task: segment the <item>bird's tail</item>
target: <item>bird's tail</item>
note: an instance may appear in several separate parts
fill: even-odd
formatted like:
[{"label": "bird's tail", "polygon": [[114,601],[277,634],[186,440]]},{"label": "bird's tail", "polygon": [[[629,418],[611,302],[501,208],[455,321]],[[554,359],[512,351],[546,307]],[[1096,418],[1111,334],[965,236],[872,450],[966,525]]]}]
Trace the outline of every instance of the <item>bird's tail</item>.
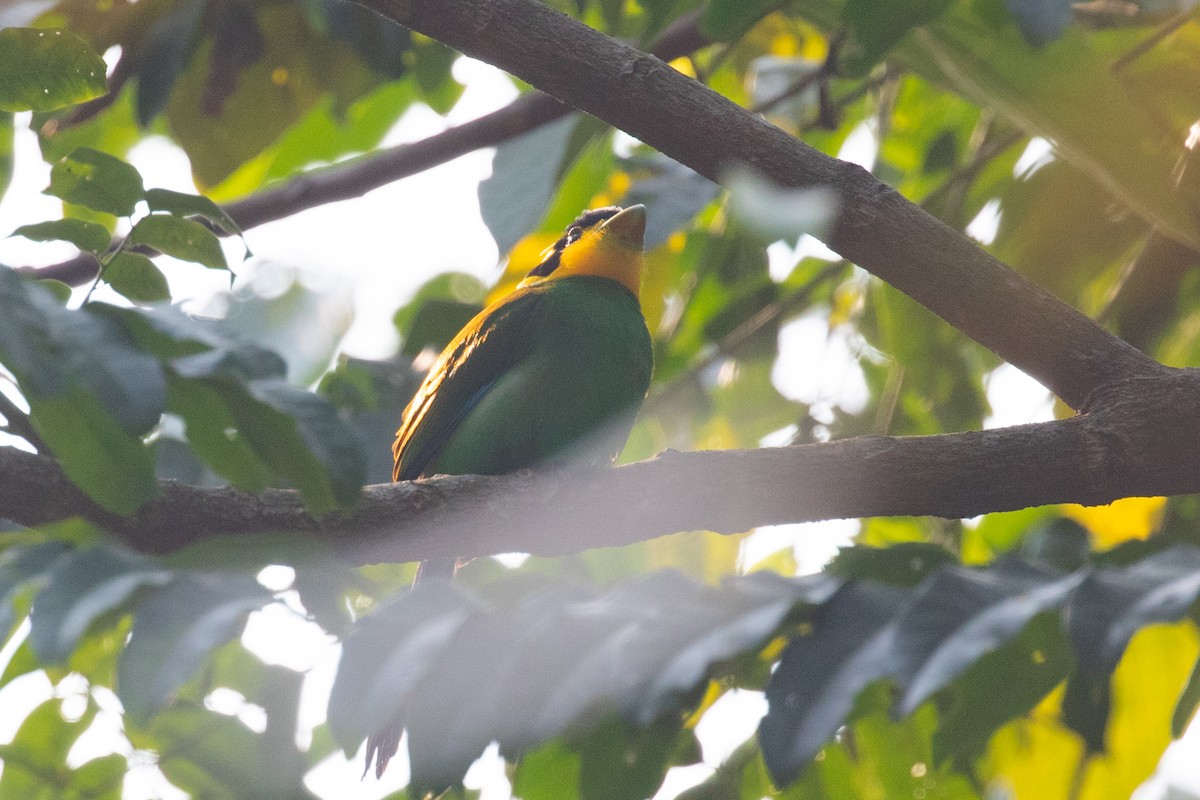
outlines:
[{"label": "bird's tail", "polygon": [[[374,761],[376,778],[381,778],[391,760],[397,753],[403,730],[403,722],[396,718],[384,728],[368,737],[363,777],[369,773]],[[452,579],[460,563],[454,558],[429,559],[420,563],[413,582],[414,589],[420,582],[432,579]]]}]

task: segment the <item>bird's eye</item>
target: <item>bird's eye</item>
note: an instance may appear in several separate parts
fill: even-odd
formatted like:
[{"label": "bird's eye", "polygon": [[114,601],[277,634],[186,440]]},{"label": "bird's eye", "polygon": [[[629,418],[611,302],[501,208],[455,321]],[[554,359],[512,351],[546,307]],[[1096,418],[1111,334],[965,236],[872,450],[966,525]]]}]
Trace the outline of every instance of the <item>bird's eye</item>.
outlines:
[{"label": "bird's eye", "polygon": [[572,226],[567,229],[566,236],[566,242],[568,245],[578,240],[582,236],[583,230],[580,226]]}]

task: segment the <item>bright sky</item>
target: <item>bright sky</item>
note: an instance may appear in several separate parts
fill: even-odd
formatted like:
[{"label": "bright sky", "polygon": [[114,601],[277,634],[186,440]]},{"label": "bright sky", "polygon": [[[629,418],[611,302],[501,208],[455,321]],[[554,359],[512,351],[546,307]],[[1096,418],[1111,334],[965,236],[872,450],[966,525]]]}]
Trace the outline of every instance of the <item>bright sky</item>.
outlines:
[{"label": "bright sky", "polygon": [[[491,151],[480,151],[370,193],[363,198],[326,205],[248,231],[247,237],[256,258],[239,270],[295,269],[324,291],[350,299],[355,315],[341,350],[366,359],[392,355],[398,343],[390,318],[426,279],[445,270],[466,271],[489,283],[498,275],[498,251],[479,215],[476,187],[490,173]],[[780,359],[772,378],[784,395],[821,407],[862,408],[867,390],[855,358],[857,344],[847,331],[831,330],[821,312],[810,312],[786,324],[780,332]],[[285,593],[284,602],[252,616],[242,641],[265,661],[308,672],[302,695],[298,739],[304,745],[323,715],[340,648],[317,627],[303,618],[294,593]],[[672,770],[655,800],[666,800],[706,778],[754,729],[766,706],[760,692],[738,691],[726,696],[707,713],[698,730],[703,746],[704,765]],[[468,89],[447,120],[422,107],[409,111],[386,137],[385,145],[417,140],[505,105],[517,94],[510,81],[492,67],[464,58],[455,64],[455,75]],[[818,571],[859,530],[856,520],[762,528],[744,543],[740,562],[745,569],[777,550],[792,547],[802,574]],[[15,181],[0,204],[0,236],[20,225],[59,216],[59,200],[40,194],[48,182],[49,168],[40,159],[27,115],[17,115]],[[398,757],[383,781],[361,780],[362,752],[349,761],[336,753],[310,774],[310,789],[331,800],[375,800],[405,785],[408,765]],[[1052,405],[1046,391],[1014,368],[1004,366],[989,377],[987,388],[993,411],[988,427],[1052,419]],[[186,155],[164,138],[154,138],[139,145],[130,156],[150,186],[194,192]],[[10,741],[25,714],[56,691],[42,673],[17,679],[0,690],[0,742]],[[103,709],[93,727],[70,754],[73,765],[114,749],[133,755],[120,735],[119,701],[106,690],[99,691]],[[185,263],[160,258],[176,298],[193,298],[197,304],[229,287],[224,275]],[[73,255],[71,247],[0,238],[0,264],[51,264]],[[136,767],[126,785],[125,798],[181,798],[151,762],[135,756]],[[484,788],[483,800],[503,800],[511,795],[503,764],[493,749],[474,766],[467,785]],[[1187,767],[1200,751],[1200,736],[1193,725],[1188,747],[1175,746],[1162,763],[1170,781],[1200,793],[1200,779]],[[228,689],[210,697],[211,708],[237,717],[254,730],[263,729],[263,711]],[[770,249],[772,275],[781,280],[801,255],[832,255],[818,242],[806,236],[796,249],[777,244]],[[867,126],[855,131],[840,156],[871,166],[877,148]],[[998,211],[992,206],[973,225],[972,234],[985,242],[994,234]],[[260,577],[267,586],[284,591],[292,578],[288,568],[270,568]],[[1139,800],[1164,797],[1168,780],[1158,777],[1139,794]],[[1037,145],[1022,161],[1022,169],[1048,157],[1049,146]],[[83,686],[67,683],[56,690],[79,706]],[[226,242],[231,264],[241,263],[242,248],[235,238]],[[24,633],[0,653],[2,666]]]}]

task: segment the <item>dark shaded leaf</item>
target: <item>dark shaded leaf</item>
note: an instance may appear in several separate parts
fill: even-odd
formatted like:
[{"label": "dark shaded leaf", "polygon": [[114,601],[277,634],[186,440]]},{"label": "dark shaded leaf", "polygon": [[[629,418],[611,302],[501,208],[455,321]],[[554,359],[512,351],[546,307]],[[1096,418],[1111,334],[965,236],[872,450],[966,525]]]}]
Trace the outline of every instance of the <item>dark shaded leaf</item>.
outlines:
[{"label": "dark shaded leaf", "polygon": [[129,243],[147,245],[165,254],[181,259],[199,263],[211,269],[229,270],[228,265],[218,237],[198,222],[168,214],[152,214],[140,220],[134,227],[129,236]]},{"label": "dark shaded leaf", "polygon": [[103,276],[110,286],[128,299],[137,302],[157,302],[171,299],[170,289],[165,276],[149,258],[138,253],[124,251],[115,254],[105,267]]},{"label": "dark shaded leaf", "polygon": [[240,634],[249,612],[260,609],[272,600],[271,594],[251,577],[235,573],[205,574],[183,574],[165,587],[154,592],[138,606],[128,643],[119,661],[117,690],[128,717],[140,724],[171,701],[176,691],[189,680],[212,651]]},{"label": "dark shaded leaf", "polygon": [[791,640],[766,688],[769,709],[759,728],[759,739],[765,761],[776,785],[787,785],[807,766],[849,716],[859,693],[874,681],[890,676],[896,665],[892,654],[896,632],[896,621],[908,605],[910,594],[904,590],[864,583],[846,585],[814,615],[812,632]]},{"label": "dark shaded leaf", "polygon": [[101,546],[74,552],[58,560],[48,576],[48,584],[35,598],[32,610],[30,640],[35,652],[44,663],[58,663],[69,657],[82,637],[95,621],[121,608],[140,590],[147,587],[164,586],[173,575],[151,559],[114,546]]},{"label": "dark shaded leaf", "polygon": [[1152,623],[1177,621],[1185,615],[1200,592],[1200,550],[1191,547],[1175,546],[1145,558],[1125,568],[1100,568],[1088,575],[1075,593],[1068,608],[1067,628],[1077,659],[1077,671],[1068,681],[1063,707],[1064,721],[1083,737],[1090,752],[1102,752],[1110,707],[1110,678],[1133,635],[1141,628]]},{"label": "dark shaded leaf", "polygon": [[904,691],[898,706],[898,714],[909,715],[930,696],[952,681],[988,653],[998,649],[1020,633],[1035,615],[1061,607],[1087,574],[1080,571],[1062,578],[1018,561],[1006,561],[982,572],[950,567],[938,570],[918,591],[896,630],[895,653],[901,665],[899,676]]},{"label": "dark shaded leaf", "polygon": [[88,147],[78,147],[52,166],[50,186],[44,191],[67,202],[82,205],[93,210],[120,216],[129,216],[134,212],[136,203],[144,198],[144,186],[141,176],[135,168],[115,157]]},{"label": "dark shaded leaf", "polygon": [[107,93],[105,64],[86,42],[71,33],[57,29],[3,28],[0,32],[0,111],[48,111],[89,100]]},{"label": "dark shaded leaf", "polygon": [[61,240],[69,242],[82,250],[98,254],[103,252],[109,247],[111,240],[110,232],[103,226],[97,223],[71,218],[63,219],[21,226],[12,233],[36,241],[48,241]]}]

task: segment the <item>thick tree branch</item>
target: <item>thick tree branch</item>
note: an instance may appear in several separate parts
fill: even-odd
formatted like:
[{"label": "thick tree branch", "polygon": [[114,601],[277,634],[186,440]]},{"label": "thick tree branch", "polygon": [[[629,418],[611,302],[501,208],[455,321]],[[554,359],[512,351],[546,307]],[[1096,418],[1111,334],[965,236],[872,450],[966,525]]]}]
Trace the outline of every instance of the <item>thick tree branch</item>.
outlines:
[{"label": "thick tree branch", "polygon": [[1087,408],[1092,392],[1120,378],[1157,373],[1161,366],[1012,271],[961,234],[927,214],[861,168],[821,154],[656,59],[602,34],[534,0],[355,0],[389,18],[512,73],[561,100],[609,122],[715,181],[731,165],[744,162],[788,186],[833,186],[840,195],[843,210],[827,244],[843,256],[892,284],[998,355],[1038,379],[1073,408]]},{"label": "thick tree branch", "polygon": [[821,444],[743,451],[668,452],[654,459],[596,473],[519,474],[496,477],[458,476],[367,487],[356,509],[316,520],[307,514],[295,492],[275,489],[256,496],[229,489],[202,489],[164,481],[161,495],[130,518],[118,518],[97,508],[72,485],[51,458],[0,448],[0,516],[30,526],[78,515],[93,520],[140,551],[163,552],[211,538],[285,531],[309,534],[349,560],[359,563],[483,555],[502,550],[557,555],[598,547],[623,545],[673,532],[701,529],[733,533],[761,525],[824,519],[884,515],[930,515],[955,518],[1058,502],[1103,503],[1122,497],[1200,492],[1200,370],[1165,370],[1160,376],[1127,380],[1104,388],[1098,412],[1065,420],[996,430],[908,438],[866,437]]},{"label": "thick tree branch", "polygon": [[[479,149],[496,146],[568,114],[575,110],[540,91],[520,97],[503,108],[419,141],[383,149],[333,165],[308,171],[263,189],[242,199],[225,204],[223,208],[243,231],[320,205],[363,196],[369,191],[424,171]],[[651,53],[669,61],[695,51],[709,42],[698,30],[698,12],[682,17],[662,32],[651,46]],[[82,253],[72,259],[44,267],[25,267],[21,270],[39,279],[55,279],[76,287],[92,281],[98,269],[96,259],[88,253]]]}]

